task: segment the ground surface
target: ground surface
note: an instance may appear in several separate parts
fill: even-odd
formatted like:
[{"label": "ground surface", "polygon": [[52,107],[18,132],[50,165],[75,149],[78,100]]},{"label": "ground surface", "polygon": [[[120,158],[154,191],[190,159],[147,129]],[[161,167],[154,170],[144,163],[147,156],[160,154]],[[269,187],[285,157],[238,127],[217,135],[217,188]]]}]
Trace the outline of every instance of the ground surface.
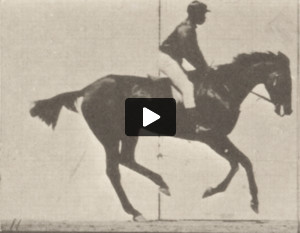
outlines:
[{"label": "ground surface", "polygon": [[2,231],[49,231],[53,232],[58,231],[77,231],[86,232],[90,231],[103,232],[179,232],[224,233],[230,232],[231,233],[254,233],[258,232],[277,233],[297,233],[297,221],[242,221],[224,220],[220,221],[208,220],[195,221],[191,220],[165,221],[151,221],[143,223],[129,222],[58,222],[36,221],[22,221],[14,219],[16,220],[2,222]]}]

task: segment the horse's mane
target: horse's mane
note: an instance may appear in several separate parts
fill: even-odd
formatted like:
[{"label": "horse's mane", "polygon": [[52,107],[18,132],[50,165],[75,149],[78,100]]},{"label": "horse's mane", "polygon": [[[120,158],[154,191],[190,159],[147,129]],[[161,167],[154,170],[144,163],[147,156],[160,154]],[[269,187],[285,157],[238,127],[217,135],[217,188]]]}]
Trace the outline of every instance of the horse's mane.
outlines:
[{"label": "horse's mane", "polygon": [[236,56],[231,63],[224,64],[217,66],[215,74],[218,78],[227,77],[228,77],[228,73],[232,74],[230,76],[237,74],[239,74],[245,67],[249,67],[251,65],[262,62],[275,61],[279,58],[278,57],[277,55],[271,52],[254,52],[249,54],[243,53]]},{"label": "horse's mane", "polygon": [[278,56],[275,54],[271,52],[264,53],[262,52],[254,52],[249,54],[242,53],[244,54],[239,54],[238,56],[234,58],[234,63],[241,65],[247,65],[256,63],[261,62],[265,62],[277,60]]},{"label": "horse's mane", "polygon": [[244,53],[240,54],[235,57],[234,58],[232,63],[224,64],[218,66],[217,68],[220,69],[224,68],[227,66],[234,66],[232,65],[239,66],[249,66],[249,65],[261,62],[273,61],[277,59],[277,55],[271,52],[255,52],[248,54]]}]

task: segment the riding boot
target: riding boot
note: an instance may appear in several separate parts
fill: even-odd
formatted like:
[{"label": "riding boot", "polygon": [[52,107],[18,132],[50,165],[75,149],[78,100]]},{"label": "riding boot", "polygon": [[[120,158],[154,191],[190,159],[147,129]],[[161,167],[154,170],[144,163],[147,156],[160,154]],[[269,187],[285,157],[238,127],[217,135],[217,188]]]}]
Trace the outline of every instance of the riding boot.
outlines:
[{"label": "riding boot", "polygon": [[188,127],[193,129],[196,132],[194,133],[198,133],[202,131],[208,131],[212,129],[208,127],[207,127],[202,124],[201,123],[201,117],[199,113],[196,108],[186,108],[186,114],[188,121]]},{"label": "riding boot", "polygon": [[193,108],[186,108],[186,114],[188,118],[190,121],[191,122],[196,122],[199,117],[199,114],[196,108],[195,107]]}]

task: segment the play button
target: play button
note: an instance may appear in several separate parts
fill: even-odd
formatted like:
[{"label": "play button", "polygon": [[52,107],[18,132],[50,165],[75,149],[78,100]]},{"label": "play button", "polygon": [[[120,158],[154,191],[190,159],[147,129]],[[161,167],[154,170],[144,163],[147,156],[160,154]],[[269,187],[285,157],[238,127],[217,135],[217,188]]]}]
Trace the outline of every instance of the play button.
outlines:
[{"label": "play button", "polygon": [[145,127],[151,124],[159,119],[160,119],[160,115],[159,115],[145,107],[143,109],[143,127]]},{"label": "play button", "polygon": [[125,102],[125,134],[128,136],[156,136],[160,135],[165,136],[174,136],[176,132],[176,103],[174,99],[170,98],[128,98]]}]

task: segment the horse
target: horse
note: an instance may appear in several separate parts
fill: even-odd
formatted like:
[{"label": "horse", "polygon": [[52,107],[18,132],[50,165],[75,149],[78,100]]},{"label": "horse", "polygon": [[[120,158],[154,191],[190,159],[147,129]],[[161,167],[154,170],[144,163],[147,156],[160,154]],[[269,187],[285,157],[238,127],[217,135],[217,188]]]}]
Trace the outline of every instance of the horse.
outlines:
[{"label": "horse", "polygon": [[[241,103],[258,83],[264,85],[275,108],[275,113],[280,116],[288,115],[292,113],[291,101],[292,84],[288,57],[280,52],[276,54],[271,52],[255,52],[250,54],[242,53],[235,57],[231,63],[221,65],[211,69],[207,74],[203,75],[196,70],[188,73],[190,79],[194,86],[194,92],[196,107],[199,113],[199,117],[197,126],[189,124],[182,103],[177,103],[177,117],[176,133],[174,137],[206,143],[210,148],[229,162],[230,170],[223,181],[214,187],[210,187],[203,193],[203,198],[225,191],[238,169],[240,164],[246,171],[251,197],[250,205],[253,211],[258,213],[259,209],[258,192],[251,160],[231,142],[228,136],[235,126],[239,116]],[[152,79],[135,76],[110,74],[100,79],[80,90],[61,94],[48,99],[36,101],[30,111],[31,116],[39,118],[54,129],[57,123],[60,111],[63,106],[72,111],[77,112],[75,105],[77,98],[82,97],[81,110],[83,116],[92,132],[103,146],[106,154],[106,173],[119,198],[125,212],[132,216],[134,221],[142,221],[146,220],[140,212],[134,208],[127,197],[120,180],[119,164],[124,166],[146,177],[159,187],[160,192],[166,195],[170,195],[169,187],[160,175],[138,163],[135,159],[135,150],[139,137],[129,137],[124,134],[125,102],[126,98],[167,98],[172,97],[171,84],[168,78],[154,81]],[[200,126],[205,126],[209,129],[202,130]]]}]

